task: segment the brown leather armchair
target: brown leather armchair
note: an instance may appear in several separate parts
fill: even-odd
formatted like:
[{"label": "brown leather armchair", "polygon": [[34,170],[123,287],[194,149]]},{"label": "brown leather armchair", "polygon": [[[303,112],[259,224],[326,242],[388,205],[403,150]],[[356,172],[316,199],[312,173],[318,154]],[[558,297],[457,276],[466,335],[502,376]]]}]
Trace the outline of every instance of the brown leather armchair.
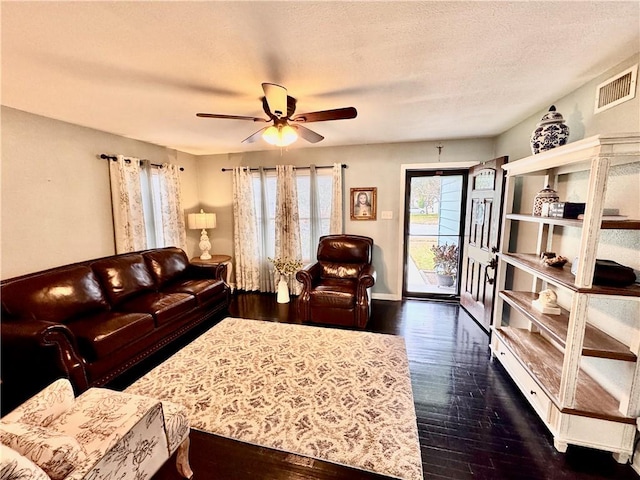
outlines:
[{"label": "brown leather armchair", "polygon": [[375,270],[371,263],[372,259],[373,240],[369,237],[354,235],[328,235],[320,238],[317,254],[317,263],[310,264],[296,273],[296,277],[304,286],[297,300],[300,319],[305,322],[351,326],[364,329],[370,317],[371,289],[375,282]]}]

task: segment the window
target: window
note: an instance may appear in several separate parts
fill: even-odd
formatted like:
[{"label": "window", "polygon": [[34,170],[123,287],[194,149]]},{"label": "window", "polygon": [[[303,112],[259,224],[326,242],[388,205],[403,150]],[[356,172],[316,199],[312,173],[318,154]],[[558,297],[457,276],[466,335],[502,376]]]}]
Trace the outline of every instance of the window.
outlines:
[{"label": "window", "polygon": [[[316,250],[319,236],[329,234],[331,209],[332,185],[332,171],[328,169],[316,169],[316,190],[313,198],[310,171],[301,169],[296,171],[301,246],[302,252],[302,262],[307,263],[315,259]],[[273,257],[275,252],[275,228],[276,194],[277,189],[275,172],[269,171],[265,173],[264,190],[262,187],[259,173],[253,173],[253,183],[254,199],[258,224],[258,233],[263,242],[264,256]]]},{"label": "window", "polygon": [[145,221],[145,226],[147,242],[147,248],[160,248],[165,246],[164,235],[162,225],[161,201],[160,188],[161,177],[159,168],[155,167],[142,168],[140,178],[143,209]]}]

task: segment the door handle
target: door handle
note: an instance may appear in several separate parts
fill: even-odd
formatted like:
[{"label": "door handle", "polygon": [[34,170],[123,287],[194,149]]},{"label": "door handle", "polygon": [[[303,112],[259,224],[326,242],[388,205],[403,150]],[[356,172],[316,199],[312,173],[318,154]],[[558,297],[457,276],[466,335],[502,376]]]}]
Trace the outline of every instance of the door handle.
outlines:
[{"label": "door handle", "polygon": [[494,278],[489,277],[488,272],[488,266],[485,270],[485,280],[487,284],[492,285],[493,285],[494,281],[495,281]]},{"label": "door handle", "polygon": [[485,280],[487,284],[492,285],[494,284],[495,279],[490,277],[489,278],[488,271],[489,269],[493,269],[495,270],[497,266],[497,260],[495,257],[490,260],[485,269]]}]

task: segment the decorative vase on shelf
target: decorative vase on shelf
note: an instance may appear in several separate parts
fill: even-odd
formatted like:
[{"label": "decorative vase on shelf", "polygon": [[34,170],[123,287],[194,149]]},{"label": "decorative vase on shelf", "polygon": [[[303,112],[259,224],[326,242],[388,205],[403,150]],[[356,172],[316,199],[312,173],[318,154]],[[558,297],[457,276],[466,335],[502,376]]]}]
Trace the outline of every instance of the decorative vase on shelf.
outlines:
[{"label": "decorative vase on shelf", "polygon": [[531,144],[532,153],[535,154],[566,144],[569,136],[569,127],[565,125],[565,121],[560,113],[556,111],[556,107],[552,105],[543,117],[532,134],[530,142]]},{"label": "decorative vase on shelf", "polygon": [[546,211],[546,215],[543,215],[543,205],[553,203],[559,201],[559,197],[557,192],[548,185],[544,189],[538,192],[534,199],[533,212],[533,216],[548,216],[548,210]]},{"label": "decorative vase on shelf", "polygon": [[277,287],[277,303],[290,303],[290,298],[288,286],[285,275],[281,275]]}]

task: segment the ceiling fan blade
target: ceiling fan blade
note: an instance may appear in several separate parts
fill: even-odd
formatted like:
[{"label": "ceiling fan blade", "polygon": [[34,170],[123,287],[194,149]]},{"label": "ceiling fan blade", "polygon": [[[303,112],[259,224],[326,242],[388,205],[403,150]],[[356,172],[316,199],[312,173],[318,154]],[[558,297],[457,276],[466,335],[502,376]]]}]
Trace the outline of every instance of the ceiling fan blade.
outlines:
[{"label": "ceiling fan blade", "polygon": [[262,133],[268,128],[268,126],[259,130],[248,137],[241,142],[242,143],[253,143],[257,141],[262,138]]},{"label": "ceiling fan blade", "polygon": [[292,125],[292,128],[296,129],[300,137],[311,143],[317,143],[324,139],[323,136],[301,125]]},{"label": "ceiling fan blade", "polygon": [[243,120],[248,120],[256,122],[268,122],[269,120],[257,117],[242,116],[234,115],[217,114],[205,113],[197,113],[196,116],[204,118],[230,119]]},{"label": "ceiling fan blade", "polygon": [[287,91],[285,87],[276,84],[268,83],[262,83],[262,87],[270,110],[273,115],[278,118],[282,118],[287,116]]},{"label": "ceiling fan blade", "polygon": [[297,122],[304,122],[308,123],[313,122],[349,119],[355,118],[357,115],[357,110],[353,107],[347,107],[343,108],[321,111],[299,114],[292,118],[291,120]]}]

